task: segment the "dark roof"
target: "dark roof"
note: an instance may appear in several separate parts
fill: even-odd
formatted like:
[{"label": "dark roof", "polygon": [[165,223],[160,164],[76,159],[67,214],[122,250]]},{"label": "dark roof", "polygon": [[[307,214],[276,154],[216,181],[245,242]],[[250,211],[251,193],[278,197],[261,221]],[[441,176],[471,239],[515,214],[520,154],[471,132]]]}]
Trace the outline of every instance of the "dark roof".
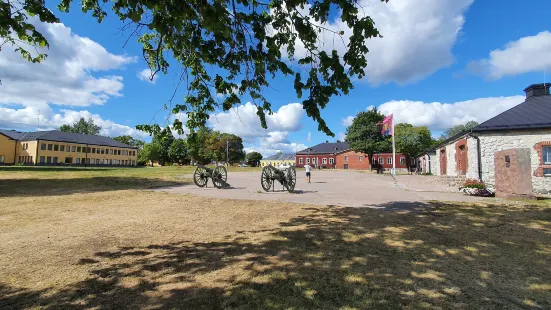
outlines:
[{"label": "dark roof", "polygon": [[528,98],[522,103],[496,116],[472,129],[473,132],[475,132],[509,130],[530,129],[551,129],[551,95],[543,95],[539,96],[533,96]]},{"label": "dark roof", "polygon": [[262,159],[264,160],[295,160],[296,156],[295,154],[283,154],[279,153],[281,154],[276,154],[272,156],[265,158]]},{"label": "dark roof", "polygon": [[297,152],[297,154],[321,154],[336,153],[344,151],[349,149],[349,146],[347,142],[343,142],[337,141],[339,142],[329,142],[321,143],[312,147]]},{"label": "dark roof", "polygon": [[[137,148],[132,146],[119,142],[108,137],[93,135],[82,134],[58,131],[59,130],[31,132],[18,132],[6,130],[0,130],[0,133],[8,136],[11,138],[21,141],[33,141],[38,140],[62,142],[83,144],[103,146],[107,146],[125,148]],[[11,137],[7,134],[13,135]]]},{"label": "dark roof", "polygon": [[25,133],[13,130],[6,130],[0,129],[0,134],[1,134],[8,137],[9,138],[16,140],[20,138]]}]

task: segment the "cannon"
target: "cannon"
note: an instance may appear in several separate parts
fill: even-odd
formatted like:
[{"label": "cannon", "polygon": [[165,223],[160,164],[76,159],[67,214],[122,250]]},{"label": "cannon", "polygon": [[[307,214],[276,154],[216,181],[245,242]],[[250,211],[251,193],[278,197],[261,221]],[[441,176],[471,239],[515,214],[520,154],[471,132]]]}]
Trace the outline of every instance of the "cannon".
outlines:
[{"label": "cannon", "polygon": [[194,183],[199,187],[206,187],[209,179],[209,177],[212,181],[215,188],[221,188],[227,186],[227,169],[223,166],[218,166],[213,169],[200,165],[195,168],[193,176]]},{"label": "cannon", "polygon": [[293,192],[296,184],[296,170],[293,166],[282,168],[277,168],[269,165],[263,167],[261,177],[261,183],[262,187],[265,191],[274,190],[275,184],[274,186],[276,180],[282,185],[284,190],[288,190],[289,192]]}]

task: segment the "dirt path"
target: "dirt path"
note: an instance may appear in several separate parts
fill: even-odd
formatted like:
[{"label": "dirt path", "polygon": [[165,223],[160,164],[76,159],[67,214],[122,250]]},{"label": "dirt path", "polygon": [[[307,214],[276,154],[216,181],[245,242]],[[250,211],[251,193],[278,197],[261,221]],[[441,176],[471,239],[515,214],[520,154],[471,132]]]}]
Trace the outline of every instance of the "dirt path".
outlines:
[{"label": "dirt path", "polygon": [[282,190],[282,186],[278,182],[275,187],[276,192],[264,192],[260,184],[260,172],[229,173],[228,182],[232,187],[225,189],[215,189],[210,182],[207,188],[200,188],[192,184],[161,189],[163,191],[174,193],[182,193],[210,197],[255,200],[277,200],[291,202],[324,205],[337,205],[341,206],[401,209],[414,207],[421,202],[430,200],[451,201],[477,201],[481,198],[475,198],[452,192],[447,187],[427,183],[431,177],[419,176],[406,176],[407,178],[398,177],[396,181],[390,175],[380,175],[350,171],[313,171],[311,184],[306,183],[304,171],[298,170],[297,177],[296,193],[292,194]]}]

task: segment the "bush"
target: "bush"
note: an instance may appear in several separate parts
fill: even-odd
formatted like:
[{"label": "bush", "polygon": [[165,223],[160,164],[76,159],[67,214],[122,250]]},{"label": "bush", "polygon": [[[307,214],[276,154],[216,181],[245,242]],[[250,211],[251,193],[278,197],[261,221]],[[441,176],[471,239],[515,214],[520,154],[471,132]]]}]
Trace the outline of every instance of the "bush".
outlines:
[{"label": "bush", "polygon": [[463,187],[464,188],[470,188],[481,189],[486,189],[487,187],[485,183],[481,181],[474,179],[467,179],[464,184]]},{"label": "bush", "polygon": [[21,167],[26,165],[23,163],[15,163],[14,166]]}]

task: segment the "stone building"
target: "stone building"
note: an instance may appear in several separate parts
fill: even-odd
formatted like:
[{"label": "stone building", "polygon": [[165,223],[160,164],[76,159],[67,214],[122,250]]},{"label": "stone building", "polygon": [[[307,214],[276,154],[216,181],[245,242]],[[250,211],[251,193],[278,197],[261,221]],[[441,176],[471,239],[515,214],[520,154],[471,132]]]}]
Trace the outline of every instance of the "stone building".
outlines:
[{"label": "stone building", "polygon": [[[551,194],[551,97],[549,90],[551,83],[544,84],[534,84],[524,89],[526,98],[524,102],[498,115],[479,125],[468,132],[464,132],[448,139],[435,148],[437,153],[430,155],[430,164],[432,173],[437,175],[458,176],[482,180],[491,187],[495,188],[496,182],[496,175],[500,173],[500,167],[509,167],[510,155],[503,157],[506,162],[495,162],[499,152],[507,150],[528,150],[527,154],[530,170],[530,175],[520,176],[524,178],[531,178],[533,191],[535,193]],[[425,154],[421,157],[427,158],[430,154]]]}]

